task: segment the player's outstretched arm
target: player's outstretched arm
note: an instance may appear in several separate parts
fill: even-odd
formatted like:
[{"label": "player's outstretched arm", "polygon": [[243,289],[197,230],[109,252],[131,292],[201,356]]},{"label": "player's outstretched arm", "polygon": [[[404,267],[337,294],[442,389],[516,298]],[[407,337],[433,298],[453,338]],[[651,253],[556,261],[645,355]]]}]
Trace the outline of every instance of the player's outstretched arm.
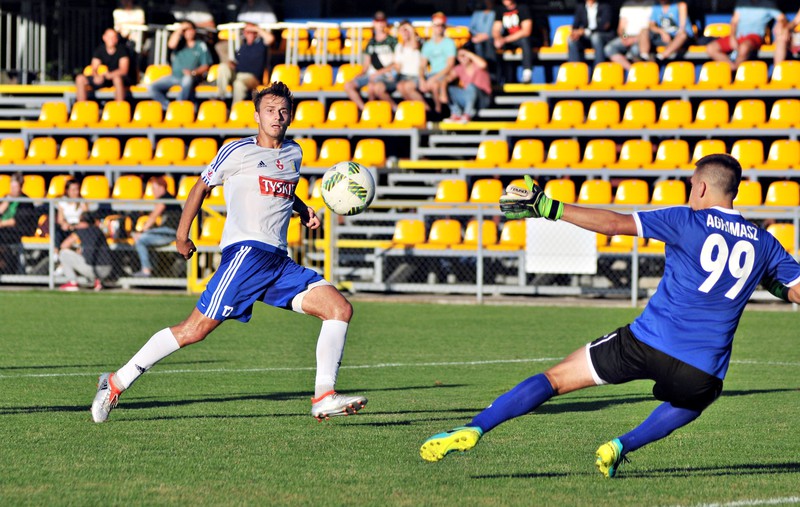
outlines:
[{"label": "player's outstretched arm", "polygon": [[212,187],[207,186],[202,179],[198,179],[187,197],[176,233],[176,250],[187,260],[191,258],[196,249],[195,245],[189,237],[190,228],[200,209],[203,201],[210,192]]}]

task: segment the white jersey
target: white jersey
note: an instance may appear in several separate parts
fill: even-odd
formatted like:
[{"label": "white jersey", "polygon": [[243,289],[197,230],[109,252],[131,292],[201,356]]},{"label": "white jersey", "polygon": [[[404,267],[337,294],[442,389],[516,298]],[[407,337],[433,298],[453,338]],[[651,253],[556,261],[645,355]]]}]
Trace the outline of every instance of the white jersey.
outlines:
[{"label": "white jersey", "polygon": [[227,216],[219,248],[243,241],[257,241],[282,250],[287,250],[287,233],[289,221],[293,213],[293,206],[302,158],[302,148],[293,140],[284,140],[280,149],[261,148],[256,143],[256,135],[224,145],[201,175],[204,182],[210,186],[224,185],[224,193],[227,211]]}]

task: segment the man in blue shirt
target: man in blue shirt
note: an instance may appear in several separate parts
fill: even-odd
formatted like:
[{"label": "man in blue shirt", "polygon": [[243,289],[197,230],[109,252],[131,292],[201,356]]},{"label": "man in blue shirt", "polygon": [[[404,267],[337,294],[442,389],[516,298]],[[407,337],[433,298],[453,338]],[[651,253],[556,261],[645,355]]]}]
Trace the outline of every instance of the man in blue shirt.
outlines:
[{"label": "man in blue shirt", "polygon": [[172,86],[179,85],[181,89],[178,96],[178,100],[191,100],[194,96],[194,90],[210,67],[212,63],[212,58],[207,46],[203,41],[197,39],[197,34],[195,24],[187,20],[180,22],[179,26],[170,36],[167,42],[168,48],[173,51],[171,58],[171,65],[172,73],[152,83],[149,88],[154,100],[160,102],[165,110],[169,104],[167,93]]},{"label": "man in blue shirt", "polygon": [[274,41],[274,37],[270,31],[263,29],[252,23],[247,23],[243,30],[243,40],[238,51],[236,52],[235,59],[226,63],[221,63],[218,69],[217,84],[220,98],[224,98],[227,92],[227,87],[233,79],[232,88],[232,104],[246,99],[248,93],[255,89],[262,83],[268,55],[268,46]]},{"label": "man in blue shirt", "polygon": [[716,39],[709,43],[706,47],[709,57],[717,61],[727,62],[731,64],[732,71],[736,71],[741,64],[755,55],[764,43],[764,38],[771,23],[780,28],[786,21],[785,15],[770,2],[763,2],[759,0],[738,0],[730,24],[731,32],[729,36]]},{"label": "man in blue shirt", "polygon": [[720,153],[700,159],[691,178],[690,205],[626,214],[565,204],[547,197],[526,175],[526,189],[510,185],[500,201],[501,210],[508,219],[533,218],[561,219],[585,229],[608,235],[625,235],[659,239],[666,244],[665,272],[656,292],[640,316],[631,324],[618,329],[582,347],[545,372],[526,379],[472,419],[469,424],[429,438],[420,449],[421,458],[436,462],[450,452],[470,450],[487,431],[510,419],[527,414],[552,397],[596,385],[624,383],[645,378],[655,381],[652,394],[662,402],[642,424],[625,434],[602,445],[596,452],[596,466],[605,477],[613,477],[626,454],[664,437],[694,420],[720,395],[729,362],[733,337],[745,306],[761,280],[773,294],[786,301],[800,304],[800,267],[774,237],[744,219],[732,206],[741,177],[741,166],[734,158]]}]

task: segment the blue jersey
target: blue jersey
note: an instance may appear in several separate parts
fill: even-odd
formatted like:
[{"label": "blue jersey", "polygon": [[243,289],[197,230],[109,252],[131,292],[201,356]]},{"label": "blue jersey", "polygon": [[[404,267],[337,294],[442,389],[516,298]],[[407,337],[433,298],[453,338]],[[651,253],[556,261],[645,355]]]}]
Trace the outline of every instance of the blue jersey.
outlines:
[{"label": "blue jersey", "polygon": [[773,236],[744,219],[738,211],[717,207],[695,211],[688,207],[673,207],[634,213],[639,236],[661,240],[666,244],[666,259],[663,277],[655,293],[640,316],[631,325],[631,330],[639,340],[665,353],[722,379],[727,372],[734,334],[745,306],[764,275],[768,274],[788,286],[800,283],[800,266]]}]

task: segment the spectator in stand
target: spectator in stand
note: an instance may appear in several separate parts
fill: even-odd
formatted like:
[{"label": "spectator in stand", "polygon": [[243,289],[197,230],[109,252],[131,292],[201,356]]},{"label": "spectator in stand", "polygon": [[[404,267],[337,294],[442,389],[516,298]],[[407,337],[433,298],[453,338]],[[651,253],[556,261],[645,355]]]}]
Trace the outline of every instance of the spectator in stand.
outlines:
[{"label": "spectator in stand", "polygon": [[652,4],[647,0],[627,0],[620,9],[617,36],[603,47],[605,55],[608,59],[621,65],[626,69],[630,68],[630,60],[638,56],[638,47],[637,42],[642,30],[649,29],[652,12]]},{"label": "spectator in stand", "polygon": [[441,105],[448,102],[447,91],[447,79],[455,64],[457,46],[453,40],[445,35],[447,18],[443,12],[435,12],[432,17],[432,37],[422,45],[419,77],[419,90],[423,93],[430,93],[433,99],[435,113],[441,113]]},{"label": "spectator in stand", "polygon": [[594,50],[594,65],[604,62],[606,58],[603,47],[614,38],[613,23],[614,13],[610,4],[605,1],[593,0],[585,0],[585,2],[576,4],[572,28],[568,42],[568,61],[573,62],[585,61],[584,51],[590,47]]},{"label": "spectator in stand", "polygon": [[148,87],[154,99],[160,102],[165,110],[169,103],[167,92],[173,85],[179,85],[181,89],[178,98],[180,100],[193,100],[195,89],[212,63],[212,57],[207,46],[203,41],[197,40],[196,26],[190,21],[182,21],[179,26],[170,36],[167,43],[168,48],[173,51],[171,58],[172,74],[164,77],[154,82]]},{"label": "spectator in stand", "polygon": [[[88,204],[85,202],[63,200],[58,202],[56,220],[57,218],[56,236],[54,244],[56,245],[56,252],[58,252],[58,248],[64,239],[72,233],[79,222],[82,214],[89,211]],[[71,179],[66,182],[63,197],[69,199],[80,199],[80,182],[75,179]]]},{"label": "spectator in stand", "polygon": [[[166,203],[158,203],[149,215],[141,230],[133,233],[134,246],[139,256],[141,267],[140,271],[133,274],[134,277],[145,278],[152,276],[153,269],[148,248],[168,245],[175,240],[177,229],[182,211],[182,207],[178,204]],[[154,199],[176,199],[173,195],[168,192],[166,181],[162,176],[151,178]]]},{"label": "spectator in stand", "polygon": [[216,24],[213,15],[206,3],[202,0],[175,0],[174,4],[170,11],[176,22],[191,21],[195,28],[199,28],[212,31],[216,31]]},{"label": "spectator in stand", "polygon": [[140,6],[136,6],[133,0],[120,0],[119,5],[112,13],[114,24],[114,28],[123,39],[130,39],[131,31],[128,25],[146,25],[144,11]]},{"label": "spectator in stand", "polygon": [[649,29],[641,31],[638,44],[639,56],[642,60],[651,60],[651,47],[664,47],[664,51],[654,56],[658,60],[671,60],[676,58],[686,47],[694,37],[694,32],[688,14],[688,7],[686,2],[679,0],[660,0],[658,4],[653,7]]},{"label": "spectator in stand", "polygon": [[492,37],[492,29],[496,16],[494,0],[483,0],[483,9],[476,9],[471,16],[469,25],[470,41],[474,47],[474,53],[488,62],[490,72],[492,72],[492,67],[496,64],[497,54]]},{"label": "spectator in stand", "polygon": [[275,24],[279,21],[272,7],[268,1],[264,0],[245,0],[240,9],[237,16],[237,21],[241,22],[252,23],[257,25],[270,24]]},{"label": "spectator in stand", "polygon": [[[130,84],[130,77],[131,63],[129,53],[125,45],[119,43],[119,36],[113,28],[106,28],[102,36],[103,44],[99,45],[95,50],[90,64],[91,68],[91,76],[87,76],[82,73],[75,78],[76,90],[76,101],[86,101],[88,97],[87,87],[93,92],[99,88],[114,87],[114,100],[120,101],[125,100]],[[105,65],[107,70],[101,73],[100,65]]]},{"label": "spectator in stand", "polygon": [[[764,37],[771,23],[777,27],[782,27],[786,22],[786,17],[780,10],[776,9],[772,3],[761,0],[739,0],[737,4],[730,22],[731,30],[731,36],[715,39],[706,46],[707,53],[713,60],[727,62],[731,64],[732,71],[736,71],[741,64],[756,54],[764,42]],[[780,29],[776,32],[780,33]]]},{"label": "spectator in stand", "polygon": [[774,62],[775,65],[783,61],[790,55],[795,59],[800,58],[800,32],[795,32],[796,27],[800,24],[800,10],[798,10],[791,22],[787,22],[776,28]]},{"label": "spectator in stand", "polygon": [[447,121],[451,122],[466,123],[476,116],[478,110],[488,106],[491,100],[492,91],[491,78],[487,69],[487,61],[471,51],[472,47],[469,43],[458,50],[457,55],[458,63],[450,73],[448,91],[451,116]]},{"label": "spectator in stand", "polygon": [[[534,22],[530,7],[525,4],[521,4],[513,0],[502,0],[503,7],[497,9],[492,31],[492,35],[495,48],[500,51],[522,49],[522,66],[521,83],[530,83],[532,79],[532,70],[534,57],[532,37],[534,36]],[[506,82],[516,81],[513,71],[517,66],[506,66],[504,78]]]},{"label": "spectator in stand", "polygon": [[63,291],[79,291],[78,279],[80,275],[93,283],[93,290],[98,291],[103,289],[102,281],[108,278],[112,272],[112,259],[110,249],[103,231],[98,227],[93,218],[87,211],[80,215],[79,222],[75,227],[72,233],[60,243],[61,251],[61,266],[67,281],[58,288]]},{"label": "spectator in stand", "polygon": [[235,55],[235,59],[219,65],[217,79],[219,98],[224,98],[227,92],[227,87],[233,79],[232,88],[232,103],[236,103],[246,99],[249,93],[262,83],[269,53],[269,46],[275,40],[272,32],[259,27],[251,23],[247,23],[243,30],[243,41]]},{"label": "spectator in stand", "polygon": [[393,68],[395,49],[397,45],[397,38],[389,34],[387,27],[387,19],[383,11],[377,11],[373,17],[373,36],[368,42],[364,52],[362,63],[362,72],[344,84],[345,91],[350,100],[358,106],[359,110],[363,110],[365,103],[359,91],[366,85],[368,100],[374,100],[381,96],[388,96],[396,87],[396,83]]},{"label": "spectator in stand", "polygon": [[19,268],[19,254],[22,237],[31,235],[35,232],[36,224],[35,208],[31,202],[20,202],[12,199],[28,198],[22,191],[24,180],[22,173],[18,172],[11,176],[9,192],[6,197],[11,199],[0,202],[0,273],[15,274]]},{"label": "spectator in stand", "polygon": [[421,58],[420,42],[415,30],[410,21],[405,20],[400,23],[398,30],[399,37],[401,42],[396,46],[395,51],[393,69],[397,75],[397,90],[404,100],[414,100],[424,102],[424,98],[418,89],[419,77],[419,71],[421,64]]}]

